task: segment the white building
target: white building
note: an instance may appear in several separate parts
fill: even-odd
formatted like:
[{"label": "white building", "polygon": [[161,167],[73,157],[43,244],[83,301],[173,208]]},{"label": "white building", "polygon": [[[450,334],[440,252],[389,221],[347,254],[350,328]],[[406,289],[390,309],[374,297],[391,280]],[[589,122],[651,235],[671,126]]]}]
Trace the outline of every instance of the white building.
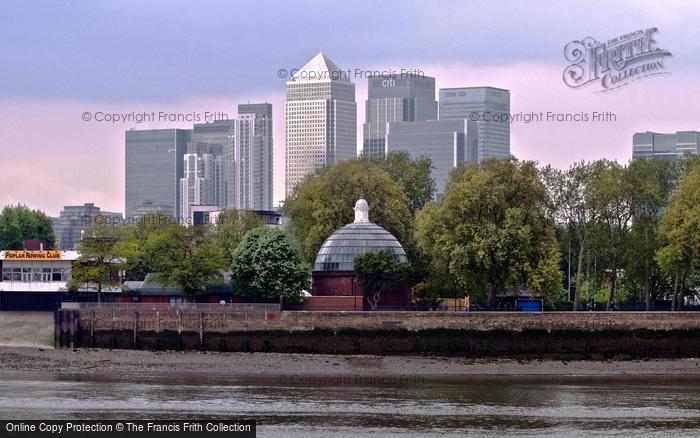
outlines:
[{"label": "white building", "polygon": [[180,181],[180,211],[186,224],[192,224],[192,206],[201,205],[212,205],[223,207],[225,203],[224,178],[224,161],[222,145],[203,143],[188,143],[188,152],[184,156],[183,162],[184,166],[183,177]]},{"label": "white building", "polygon": [[285,191],[287,198],[291,195],[296,185],[308,175],[312,174],[325,166],[334,164],[339,161],[355,158],[357,154],[357,126],[355,94],[355,86],[348,78],[346,72],[342,71],[321,52],[294,74],[287,84],[287,93],[285,107]]}]

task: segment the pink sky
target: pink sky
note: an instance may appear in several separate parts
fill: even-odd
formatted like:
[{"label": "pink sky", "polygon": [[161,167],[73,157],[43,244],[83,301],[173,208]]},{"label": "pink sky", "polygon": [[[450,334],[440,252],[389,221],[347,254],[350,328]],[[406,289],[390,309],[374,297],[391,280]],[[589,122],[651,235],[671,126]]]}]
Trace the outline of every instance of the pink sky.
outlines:
[{"label": "pink sky", "polygon": [[[101,122],[85,122],[80,119],[83,112],[142,112],[161,111],[187,113],[191,112],[222,111],[235,118],[236,104],[267,101],[274,105],[274,173],[275,201],[281,200],[284,190],[284,81],[278,81],[274,92],[266,96],[230,96],[202,101],[187,101],[166,105],[156,102],[111,103],[52,99],[34,100],[17,98],[0,100],[0,118],[6,127],[0,131],[0,143],[4,151],[0,173],[0,206],[20,202],[56,216],[63,206],[93,202],[104,210],[122,212],[124,207],[124,133],[125,129],[189,128],[192,124],[182,123],[128,124]],[[571,90],[561,80],[565,61],[558,65],[527,63],[478,67],[462,64],[421,66],[425,74],[436,78],[436,88],[489,85],[511,90],[511,113],[527,112],[588,113],[594,111],[615,113],[617,121],[609,123],[514,123],[511,132],[511,152],[517,157],[565,167],[576,160],[591,160],[603,157],[625,162],[631,157],[632,133],[639,131],[673,132],[677,130],[700,130],[700,91],[696,76],[674,72],[672,57],[668,62],[669,75],[647,79],[610,93],[598,94],[588,89]],[[361,143],[367,80],[355,80],[358,115],[358,151]]]}]

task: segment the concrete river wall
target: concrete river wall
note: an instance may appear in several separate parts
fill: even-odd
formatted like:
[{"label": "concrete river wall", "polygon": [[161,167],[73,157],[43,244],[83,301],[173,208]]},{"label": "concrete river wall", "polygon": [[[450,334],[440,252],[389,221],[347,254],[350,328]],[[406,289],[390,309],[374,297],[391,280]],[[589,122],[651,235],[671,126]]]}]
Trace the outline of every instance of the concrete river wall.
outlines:
[{"label": "concrete river wall", "polygon": [[74,348],[89,347],[104,348],[245,351],[350,354],[415,354],[472,356],[577,357],[585,358],[634,357],[700,357],[700,313],[680,312],[601,312],[507,313],[475,312],[471,313],[441,312],[257,312],[172,310],[150,311],[97,310],[58,310],[55,316],[55,335],[57,348]]}]

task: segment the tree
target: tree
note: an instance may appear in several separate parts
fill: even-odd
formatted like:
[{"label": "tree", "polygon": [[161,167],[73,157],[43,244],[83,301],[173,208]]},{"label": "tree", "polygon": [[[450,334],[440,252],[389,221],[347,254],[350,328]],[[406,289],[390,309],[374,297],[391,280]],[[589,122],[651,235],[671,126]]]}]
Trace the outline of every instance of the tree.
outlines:
[{"label": "tree", "polygon": [[303,259],[297,243],[287,234],[279,230],[268,228],[257,228],[247,232],[243,239],[233,253],[233,261],[231,267],[231,288],[233,294],[258,301],[276,301],[281,297],[286,303],[297,304],[303,301],[302,290],[309,289],[309,275],[310,267]]},{"label": "tree", "polygon": [[400,185],[404,193],[407,197],[409,210],[414,215],[429,202],[433,200],[436,190],[435,180],[431,177],[431,171],[433,167],[431,158],[424,156],[420,156],[413,159],[407,151],[393,151],[384,156],[370,158],[378,163],[389,175],[392,179]]},{"label": "tree", "polygon": [[188,298],[193,298],[198,292],[204,292],[207,285],[213,282],[222,280],[222,271],[225,267],[223,259],[219,251],[210,238],[204,235],[202,229],[198,227],[186,227],[176,224],[170,224],[160,230],[152,232],[148,237],[144,247],[145,257],[152,265],[156,280],[165,286],[176,287]]},{"label": "tree", "polygon": [[505,159],[489,159],[482,162],[480,167],[470,165],[453,173],[440,202],[436,206],[428,205],[417,216],[417,234],[420,247],[429,254],[437,268],[443,266],[463,289],[488,287],[488,309],[495,310],[497,293],[507,288],[527,287],[549,296],[561,288],[561,277],[558,269],[559,253],[554,236],[554,226],[546,216],[547,195],[534,163],[527,161],[521,162],[512,157]]},{"label": "tree", "polygon": [[155,254],[151,251],[147,251],[146,247],[150,237],[163,232],[169,226],[173,225],[173,219],[159,212],[156,212],[140,218],[136,224],[121,227],[120,239],[129,242],[129,254],[127,254],[128,264],[126,274],[126,279],[139,281],[145,279],[146,274],[156,272],[154,258]]},{"label": "tree", "polygon": [[400,185],[393,181],[389,174],[374,161],[370,160],[344,160],[333,166],[323,168],[318,174],[309,176],[295,188],[293,195],[285,203],[284,210],[291,219],[290,230],[300,242],[303,257],[307,262],[312,263],[320,247],[326,238],[339,228],[353,221],[352,207],[359,198],[367,199],[370,207],[370,220],[388,230],[404,245],[412,239],[412,216],[408,206],[408,200]]},{"label": "tree", "polygon": [[606,310],[611,310],[615,302],[615,296],[617,287],[618,273],[625,254],[629,229],[632,217],[632,198],[636,188],[632,184],[628,170],[618,163],[604,160],[602,167],[595,175],[592,183],[593,195],[593,200],[599,213],[599,221],[602,227],[603,236],[606,240],[606,247],[610,257],[610,272],[611,272],[609,293]]},{"label": "tree", "polygon": [[658,228],[662,213],[666,206],[676,178],[672,162],[656,158],[654,159],[638,159],[631,162],[627,169],[629,183],[632,189],[630,206],[633,219],[628,244],[628,251],[626,265],[626,283],[632,286],[640,285],[643,291],[647,312],[652,310],[653,298],[657,293],[659,288],[665,283],[665,276],[655,257],[661,245],[662,241]]},{"label": "tree", "polygon": [[106,225],[101,225],[87,231],[78,246],[79,257],[72,269],[71,279],[67,284],[68,290],[83,289],[94,290],[97,294],[97,302],[101,303],[103,290],[107,288],[121,287],[121,280],[116,276],[117,272],[126,268],[131,242],[120,240],[118,231]]},{"label": "tree", "polygon": [[233,258],[233,252],[241,242],[248,231],[263,226],[263,222],[254,212],[250,211],[225,210],[218,215],[216,223],[211,225],[211,233],[216,245],[221,253],[226,267],[232,266]]},{"label": "tree", "polygon": [[5,206],[0,214],[0,248],[4,250],[18,250],[22,249],[22,240],[44,240],[47,244],[47,249],[53,249],[55,246],[55,237],[51,219],[42,212],[38,210],[31,210],[26,206],[21,204]]},{"label": "tree", "polygon": [[660,222],[660,232],[665,241],[665,245],[657,252],[657,259],[663,269],[673,277],[672,309],[676,310],[681,297],[678,290],[693,271],[697,271],[700,265],[700,162],[696,162],[680,180],[676,189],[671,195],[668,206],[665,210]]},{"label": "tree", "polygon": [[561,171],[548,166],[543,169],[542,178],[548,190],[551,202],[550,209],[554,220],[565,222],[569,230],[575,234],[578,245],[578,250],[575,291],[573,310],[579,310],[582,285],[584,278],[583,262],[585,254],[589,246],[592,227],[599,215],[596,205],[593,201],[592,183],[596,175],[604,164],[600,162],[586,163],[585,162],[574,163],[567,171]]},{"label": "tree", "polygon": [[371,310],[376,310],[383,295],[390,292],[398,287],[402,287],[407,280],[409,275],[409,269],[407,264],[398,261],[387,251],[381,251],[376,253],[370,252],[357,256],[354,260],[354,270],[357,276],[358,281],[363,288],[364,296]]}]

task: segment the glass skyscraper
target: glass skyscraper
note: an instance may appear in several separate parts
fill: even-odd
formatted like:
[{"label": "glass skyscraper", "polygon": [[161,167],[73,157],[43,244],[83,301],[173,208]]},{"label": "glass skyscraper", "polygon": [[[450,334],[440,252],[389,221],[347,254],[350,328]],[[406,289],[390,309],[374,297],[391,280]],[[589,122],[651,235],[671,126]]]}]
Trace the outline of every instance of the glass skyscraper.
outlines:
[{"label": "glass skyscraper", "polygon": [[443,192],[449,178],[449,174],[454,168],[469,162],[475,163],[478,144],[477,128],[476,123],[468,120],[434,120],[430,121],[402,122],[388,124],[387,152],[398,150],[407,151],[412,157],[427,156],[432,160],[433,166],[431,174],[435,181],[438,199]]},{"label": "glass skyscraper", "polygon": [[58,218],[53,218],[53,229],[57,240],[56,249],[66,251],[75,249],[81,240],[83,232],[94,226],[104,224],[121,224],[122,214],[118,213],[102,211],[92,203],[85,203],[84,205],[72,206],[66,206],[62,209]]},{"label": "glass skyscraper", "polygon": [[355,158],[357,154],[357,123],[355,95],[355,86],[340,69],[323,54],[319,53],[301,69],[297,71],[287,83],[287,93],[285,107],[285,191],[287,198],[291,195],[296,185],[308,175],[313,173],[325,166],[334,164],[339,161]]},{"label": "glass skyscraper", "polygon": [[437,103],[435,99],[435,79],[422,75],[400,75],[394,78],[382,76],[368,77],[368,98],[366,102],[366,116],[363,128],[363,154],[369,156],[386,154],[386,133],[387,123],[437,120]]},{"label": "glass skyscraper", "polygon": [[268,103],[238,105],[239,127],[237,162],[236,174],[238,175],[236,197],[234,207],[257,210],[271,210],[273,202],[273,142],[272,119],[272,105]]},{"label": "glass skyscraper", "polygon": [[696,154],[700,154],[700,132],[696,131],[679,131],[675,133],[663,134],[648,131],[633,134],[633,159],[645,157],[648,158],[662,158],[672,160],[679,158],[688,153]]},{"label": "glass skyscraper", "polygon": [[127,219],[156,211],[178,218],[182,216],[180,210],[179,182],[183,175],[183,159],[191,134],[191,130],[173,129],[159,129],[157,130],[130,130],[125,132],[125,212]]},{"label": "glass skyscraper", "polygon": [[[478,161],[492,157],[502,158],[510,156],[510,125],[509,121],[510,111],[510,92],[504,89],[489,87],[464,87],[462,88],[441,88],[439,92],[439,120],[469,120],[477,122],[478,138],[478,144],[477,157]],[[500,117],[506,118],[502,122]]]}]

